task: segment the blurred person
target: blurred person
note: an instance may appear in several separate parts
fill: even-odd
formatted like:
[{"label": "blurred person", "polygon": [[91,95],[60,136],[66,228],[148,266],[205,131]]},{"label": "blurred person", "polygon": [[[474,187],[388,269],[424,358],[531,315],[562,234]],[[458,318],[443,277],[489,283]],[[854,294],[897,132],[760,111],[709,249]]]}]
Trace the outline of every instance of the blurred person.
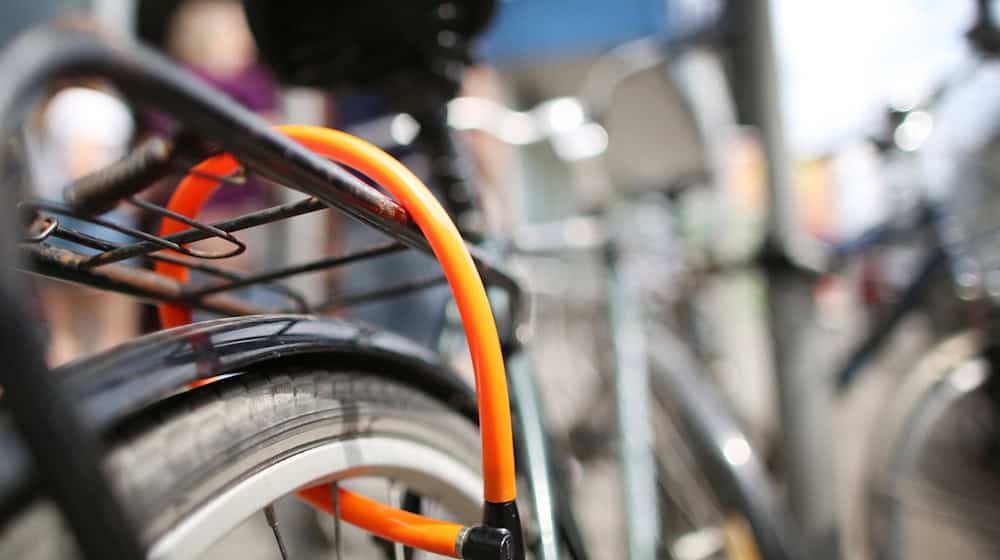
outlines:
[{"label": "blurred person", "polygon": [[[166,18],[161,45],[166,54],[215,89],[227,95],[249,109],[275,121],[277,102],[277,87],[271,75],[257,59],[257,52],[244,15],[242,4],[236,0],[185,0],[180,2],[153,1],[158,7],[174,5],[172,13]],[[241,184],[225,184],[218,189],[199,216],[202,221],[212,222],[265,206],[268,201],[268,194],[261,183],[252,180]],[[255,243],[248,243],[248,250],[243,255],[224,261],[227,265],[245,269],[251,267]],[[229,244],[222,240],[212,240],[199,245],[204,249],[225,251]],[[168,125],[155,115],[151,115],[150,128],[163,130]],[[146,29],[140,19],[140,34]],[[147,1],[142,3],[147,10],[151,2]],[[140,12],[140,18],[150,12]],[[204,245],[219,245],[209,248]]]},{"label": "blurred person", "polygon": [[182,66],[216,89],[224,93],[249,109],[274,120],[277,107],[277,90],[275,80],[265,66],[258,61],[256,47],[246,21],[241,3],[236,0],[145,0],[140,3],[138,30],[141,39],[162,50]]},{"label": "blurred person", "polygon": [[[141,40],[162,51],[181,66],[217,90],[225,94],[245,107],[275,121],[277,110],[277,86],[270,72],[258,61],[256,49],[245,19],[241,2],[234,0],[140,0],[138,14],[138,35]],[[257,203],[266,197],[259,183],[250,182],[244,185],[222,185],[204,210],[214,214]],[[145,134],[167,134],[175,132],[175,124],[164,114],[148,113],[141,116]],[[155,202],[164,203],[175,185],[171,182],[152,195]]]},{"label": "blurred person", "polygon": [[[137,26],[140,39],[163,52],[181,66],[217,90],[225,94],[245,107],[272,120],[276,120],[277,106],[277,86],[270,72],[258,61],[255,45],[246,22],[241,3],[236,0],[140,0]],[[261,189],[256,183],[243,186],[224,185],[212,199],[218,204],[233,197],[237,199],[261,197]],[[141,116],[145,134],[167,134],[175,132],[175,123],[165,115],[158,113],[148,113]],[[172,186],[160,194],[155,198],[166,199]]]},{"label": "blurred person", "polygon": [[[135,125],[129,109],[122,101],[98,89],[99,85],[92,87],[71,86],[56,91],[40,108],[34,121],[26,132],[28,151],[36,194],[48,200],[61,200],[62,189],[75,179],[104,167],[123,156],[133,135]],[[136,332],[137,305],[125,296],[51,280],[41,280],[39,284],[42,308],[49,331],[48,361],[51,366],[59,365],[81,355],[101,350],[127,339]],[[59,225],[117,243],[129,242],[129,237],[82,220],[59,216]],[[127,225],[134,220],[125,210],[115,210],[105,218]],[[50,239],[51,243],[62,245],[62,241]]]},{"label": "blurred person", "polygon": [[[277,85],[268,69],[258,61],[256,48],[239,0],[140,0],[137,15],[137,31],[140,39],[161,51],[182,67],[212,87],[249,109],[273,121],[277,120]],[[196,218],[203,222],[211,223],[267,206],[272,202],[272,195],[261,182],[249,177],[246,181],[222,184]],[[251,230],[239,234],[248,247],[244,253],[219,262],[225,268],[249,270],[264,253],[267,230]],[[144,134],[170,134],[175,132],[176,124],[165,115],[158,113],[142,114],[142,125]],[[149,190],[146,195],[153,203],[166,204],[176,184],[176,178],[171,178]],[[220,239],[210,239],[194,244],[200,251],[223,252],[230,250],[229,243]],[[143,330],[150,331],[160,328],[154,312],[143,317]],[[144,229],[155,233],[159,227],[159,216],[144,216]],[[250,289],[250,298],[262,294],[261,290]],[[198,273],[194,271],[193,276],[197,281]]]}]

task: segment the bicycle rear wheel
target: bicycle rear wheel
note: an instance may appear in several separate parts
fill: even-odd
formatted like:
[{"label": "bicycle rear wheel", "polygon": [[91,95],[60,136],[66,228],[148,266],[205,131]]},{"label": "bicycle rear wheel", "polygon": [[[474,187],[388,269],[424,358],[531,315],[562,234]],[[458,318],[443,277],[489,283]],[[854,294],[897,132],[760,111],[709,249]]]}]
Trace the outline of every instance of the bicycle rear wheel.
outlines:
[{"label": "bicycle rear wheel", "polygon": [[[300,488],[356,477],[389,481],[439,514],[467,524],[479,522],[482,501],[477,428],[472,420],[438,400],[375,369],[345,368],[301,362],[259,365],[251,371],[173,397],[141,413],[117,431],[106,465],[122,500],[150,548],[150,558],[175,559],[201,557],[228,534],[270,504]],[[38,543],[52,540],[51,523],[40,521],[47,509],[33,506],[9,527],[0,543],[0,558],[27,558],[62,557],[59,547],[43,552]],[[378,545],[367,549],[378,558]],[[279,557],[276,544],[269,557]],[[385,494],[372,496],[383,501]]]}]

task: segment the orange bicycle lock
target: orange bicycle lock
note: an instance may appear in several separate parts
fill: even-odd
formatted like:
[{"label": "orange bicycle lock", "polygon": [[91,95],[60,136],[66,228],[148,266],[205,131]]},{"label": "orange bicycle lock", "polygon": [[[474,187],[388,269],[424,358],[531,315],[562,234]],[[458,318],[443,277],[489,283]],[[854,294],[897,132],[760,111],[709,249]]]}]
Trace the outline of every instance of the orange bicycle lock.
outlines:
[{"label": "orange bicycle lock", "polygon": [[[389,191],[407,211],[426,238],[446,277],[460,313],[474,368],[481,436],[484,485],[484,527],[468,527],[431,519],[382,504],[344,489],[338,489],[341,519],[394,542],[440,554],[471,559],[523,557],[519,521],[515,504],[516,484],[510,407],[503,358],[496,326],[483,283],[460,234],[447,213],[422,182],[395,158],[365,141],[340,131],[314,126],[284,125],[276,128],[316,153],[361,172]],[[180,183],[169,200],[168,209],[193,219],[221,182],[217,178],[239,170],[240,163],[228,154],[219,154],[200,163]],[[192,319],[190,308],[164,302],[157,307],[162,327],[168,328],[189,323]],[[333,500],[327,487],[320,486],[299,491],[300,497],[316,507],[333,513]],[[188,282],[189,270],[183,265],[157,261],[156,271],[184,283]],[[160,235],[168,235],[187,229],[187,224],[165,217],[160,228]],[[507,529],[510,533],[498,532],[495,528]]]}]

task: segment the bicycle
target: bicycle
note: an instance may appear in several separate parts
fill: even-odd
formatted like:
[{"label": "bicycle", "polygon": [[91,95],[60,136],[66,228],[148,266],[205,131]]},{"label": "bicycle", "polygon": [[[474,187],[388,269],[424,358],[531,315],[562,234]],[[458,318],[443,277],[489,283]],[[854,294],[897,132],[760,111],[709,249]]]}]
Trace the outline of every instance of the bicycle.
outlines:
[{"label": "bicycle", "polygon": [[[965,35],[971,56],[940,78],[925,96],[910,107],[889,109],[885,131],[874,138],[883,158],[892,168],[910,171],[903,187],[915,192],[916,203],[838,249],[844,259],[872,249],[918,246],[920,258],[900,287],[896,298],[880,309],[867,333],[836,372],[836,388],[842,398],[857,393],[856,386],[893,383],[893,396],[876,415],[883,429],[870,437],[861,480],[859,517],[864,524],[856,528],[857,545],[873,558],[932,557],[943,551],[973,558],[996,553],[996,534],[984,520],[997,516],[992,507],[997,470],[995,446],[997,403],[996,382],[996,302],[991,284],[996,241],[996,121],[985,108],[993,107],[991,79],[995,72],[1000,32],[990,2],[976,2],[975,18]],[[930,323],[919,330],[925,340],[913,355],[897,356],[901,330],[917,316]],[[927,115],[935,121],[935,131],[913,145],[906,145],[905,129]],[[970,97],[983,100],[974,129],[963,123],[961,105]],[[890,362],[876,378],[867,366],[878,359]]]}]

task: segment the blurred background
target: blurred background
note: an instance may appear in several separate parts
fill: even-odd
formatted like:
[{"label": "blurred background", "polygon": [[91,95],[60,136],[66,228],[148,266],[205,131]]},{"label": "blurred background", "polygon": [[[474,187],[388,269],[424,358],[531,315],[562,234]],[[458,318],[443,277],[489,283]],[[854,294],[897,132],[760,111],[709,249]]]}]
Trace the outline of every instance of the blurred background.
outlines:
[{"label": "blurred background", "polygon": [[[985,372],[947,397],[932,396],[928,362],[949,373],[967,360],[940,356],[942,346],[985,326],[1000,289],[1000,256],[987,235],[998,225],[993,194],[1000,116],[995,3],[970,0],[797,1],[649,0],[504,0],[472,49],[474,56],[448,106],[447,125],[462,135],[481,188],[481,207],[454,218],[502,254],[530,289],[532,319],[523,331],[555,444],[569,459],[564,468],[592,558],[625,558],[627,510],[613,396],[622,348],[615,343],[616,321],[638,323],[654,370],[689,363],[718,393],[760,457],[811,557],[987,558],[1000,554],[997,405],[974,395],[990,388]],[[110,31],[148,42],[184,68],[272,122],[312,123],[342,128],[385,146],[420,174],[433,176],[434,166],[410,146],[421,127],[399,103],[369,87],[331,90],[290,85],[261,57],[239,1],[67,0],[55,7],[12,1],[1,8],[0,41],[52,14],[89,14]],[[120,158],[136,141],[173,125],[157,114],[133,111],[105,83],[64,83],[39,104],[25,128],[38,196],[59,200],[64,184]],[[39,278],[34,289],[53,367],[156,328],[154,308],[122,296]],[[660,467],[679,494],[664,497],[668,514],[689,520],[691,530],[663,545],[674,558],[719,558],[732,531],[711,520],[723,515],[687,456],[668,401],[652,426]],[[310,258],[357,242],[371,233],[330,215],[315,214],[275,229],[253,230],[250,251],[227,263],[241,270]],[[439,340],[423,321],[449,300],[446,288],[358,307],[347,313],[445,350],[464,370],[466,357],[452,309]],[[312,294],[360,286],[403,267],[434,267],[408,254],[338,273],[295,277],[287,282]],[[218,192],[203,216],[209,220],[287,200],[288,192],[254,180]],[[622,281],[641,299],[639,316],[616,318],[606,303]],[[919,438],[899,427],[928,407],[936,411]],[[108,219],[141,226],[150,217],[119,207]],[[611,265],[601,243],[614,238],[619,256]],[[173,185],[166,183],[147,194],[162,203]],[[246,295],[267,302],[266,292]]]}]

